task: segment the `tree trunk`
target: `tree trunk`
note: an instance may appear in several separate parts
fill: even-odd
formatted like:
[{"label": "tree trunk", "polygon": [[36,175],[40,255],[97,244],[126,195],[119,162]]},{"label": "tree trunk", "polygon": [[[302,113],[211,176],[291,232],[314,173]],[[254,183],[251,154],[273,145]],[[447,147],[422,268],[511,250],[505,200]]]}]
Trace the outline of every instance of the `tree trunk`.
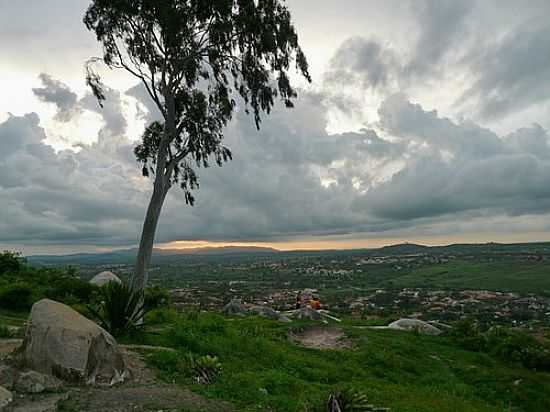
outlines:
[{"label": "tree trunk", "polygon": [[175,98],[168,88],[164,84],[163,88],[166,105],[166,115],[164,127],[164,135],[159,144],[156,160],[156,166],[154,188],[147,211],[143,227],[134,273],[132,284],[135,290],[144,290],[147,284],[149,266],[151,259],[156,230],[162,207],[167,193],[171,185],[171,179],[175,164],[168,162],[167,158],[171,141],[176,137],[176,119]]},{"label": "tree trunk", "polygon": [[169,188],[169,185],[163,175],[156,174],[153,193],[148,206],[144,223],[138,252],[137,256],[132,284],[136,290],[144,290],[147,284],[148,278],[148,271],[151,258],[156,230],[162,207]]}]

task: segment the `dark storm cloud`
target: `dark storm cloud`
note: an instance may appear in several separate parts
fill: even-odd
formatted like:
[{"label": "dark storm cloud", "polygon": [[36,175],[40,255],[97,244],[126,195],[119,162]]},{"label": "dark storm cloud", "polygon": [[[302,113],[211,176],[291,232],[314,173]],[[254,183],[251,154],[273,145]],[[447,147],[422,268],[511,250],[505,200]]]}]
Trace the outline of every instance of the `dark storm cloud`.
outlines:
[{"label": "dark storm cloud", "polygon": [[352,85],[355,87],[360,86],[366,89],[371,89],[384,88],[388,86],[399,67],[399,63],[397,58],[392,51],[387,49],[377,41],[373,39],[366,39],[359,37],[354,37],[344,42],[335,53],[329,64],[330,69],[325,76],[325,82],[338,85]]},{"label": "dark storm cloud", "polygon": [[42,72],[39,77],[43,85],[43,88],[33,88],[33,93],[43,102],[56,104],[57,110],[55,119],[61,122],[67,122],[80,113],[81,109],[78,104],[78,97],[76,93],[72,92],[68,86],[61,82]]},{"label": "dark storm cloud", "polygon": [[[370,171],[364,169],[365,159],[371,155],[382,162],[401,155],[402,148],[382,140],[373,130],[330,136],[325,131],[326,113],[319,96],[305,94],[300,107],[295,110],[277,109],[258,134],[251,118],[240,112],[227,131],[227,144],[234,150],[235,160],[222,168],[200,169],[201,185],[195,208],[186,207],[181,193],[175,187],[169,196],[160,226],[158,240],[163,241],[186,238],[235,239],[282,236],[300,233],[349,231],[365,219],[350,210],[350,201],[358,192],[352,187],[359,177],[364,185],[371,181]],[[133,147],[118,136],[113,137],[119,144],[110,146],[103,139],[90,146],[83,145],[79,152],[65,151],[56,153],[45,142],[45,135],[36,114],[23,117],[11,117],[0,126],[0,184],[4,195],[0,201],[3,212],[0,241],[58,243],[79,241],[83,243],[126,244],[136,242],[149,194],[151,182],[140,177],[140,168],[131,155]],[[333,183],[324,188],[320,175]],[[111,116],[118,118],[118,104]],[[123,128],[110,128],[122,132]]]},{"label": "dark storm cloud", "polygon": [[[233,150],[234,160],[222,168],[199,169],[201,186],[195,207],[186,207],[183,194],[174,187],[167,200],[157,234],[157,241],[208,239],[213,240],[272,240],[300,235],[380,233],[418,233],[426,228],[443,235],[462,230],[535,230],[525,222],[550,215],[550,151],[548,131],[537,123],[505,134],[480,125],[480,120],[505,118],[509,114],[544,105],[550,95],[548,83],[550,62],[550,24],[540,19],[549,9],[548,2],[536,0],[523,4],[508,0],[488,1],[416,0],[408,2],[408,26],[395,26],[396,32],[409,30],[404,43],[388,38],[374,38],[369,30],[344,42],[335,52],[317,93],[302,92],[294,110],[275,109],[257,132],[251,119],[239,111],[226,131],[226,144]],[[129,121],[124,115],[125,94],[138,100],[139,120],[152,121],[160,116],[141,85],[125,91],[108,90],[105,109],[101,109],[91,94],[79,99],[67,85],[43,73],[43,85],[33,91],[40,100],[57,105],[56,120],[66,122],[81,113],[96,113],[104,120],[96,144],[79,145],[80,151],[56,151],[46,144],[47,137],[36,114],[13,116],[0,125],[0,241],[13,243],[126,245],[137,243],[152,182],[143,178],[126,135]],[[41,68],[62,66],[68,53],[79,71],[85,58],[98,53],[89,44],[80,20],[87,2],[59,0],[46,3],[32,0],[28,2],[7,2],[0,13],[0,47],[10,52],[10,60],[27,68],[30,53],[21,51],[15,40],[25,37],[39,56],[32,62]],[[363,123],[361,96],[366,94],[378,107],[378,120],[355,132],[328,134],[325,128],[335,107]],[[467,108],[477,121],[460,121],[440,115],[447,112],[430,88],[448,86],[451,102],[462,94],[454,109]],[[28,25],[21,27],[9,16],[22,15],[29,8]],[[390,12],[379,13],[381,27],[395,24]],[[73,26],[66,29],[65,5]],[[64,136],[74,144],[80,136]]]},{"label": "dark storm cloud", "polygon": [[479,106],[475,111],[483,118],[499,118],[515,111],[522,110],[530,106],[550,99],[550,30],[550,24],[546,18],[541,22],[532,22],[508,34],[494,43],[487,44],[482,49],[470,54],[465,61],[476,78],[473,84],[456,103],[462,104],[473,98]]},{"label": "dark storm cloud", "polygon": [[12,116],[0,126],[0,189],[2,193],[0,200],[0,232],[3,240],[21,240],[26,242],[67,243],[76,239],[80,242],[89,241],[115,243],[128,240],[128,233],[124,230],[129,221],[135,221],[141,215],[134,205],[145,200],[130,183],[134,177],[133,169],[115,154],[102,149],[96,145],[89,146],[78,153],[67,151],[57,153],[45,143],[46,134],[39,124],[39,118],[35,113],[20,117]]},{"label": "dark storm cloud", "polygon": [[[450,224],[459,216],[523,216],[550,213],[550,150],[547,132],[537,124],[504,137],[471,123],[455,123],[408,101],[403,95],[390,96],[380,107],[380,127],[389,140],[370,128],[359,132],[330,135],[325,132],[327,113],[322,96],[304,92],[295,110],[278,108],[264,123],[259,133],[250,118],[239,112],[226,132],[226,143],[234,152],[234,160],[223,167],[199,170],[201,184],[195,208],[186,207],[181,191],[174,187],[167,200],[158,231],[157,241],[182,239],[237,240],[270,240],[301,235],[392,231],[407,230],[413,226]],[[98,143],[83,147],[79,152],[65,151],[57,153],[45,144],[45,135],[37,115],[13,116],[0,125],[0,185],[3,195],[0,199],[0,241],[16,243],[131,244],[137,241],[152,182],[140,177],[139,166],[131,156],[133,146],[120,137],[117,145]],[[392,164],[401,164],[397,172],[380,179],[376,171]]]},{"label": "dark storm cloud", "polygon": [[547,183],[550,179],[550,149],[548,133],[538,125],[520,129],[510,135],[502,137],[471,123],[457,124],[438,116],[436,112],[423,110],[418,104],[412,104],[399,95],[392,97],[382,105],[380,111],[381,123],[389,133],[416,144],[416,152],[408,160],[404,168],[386,182],[369,190],[365,197],[356,202],[355,208],[365,208],[378,218],[393,220],[407,220],[439,216],[458,212],[478,210],[491,210],[493,215],[503,214],[518,215],[533,213],[548,213],[550,209],[550,187]]},{"label": "dark storm cloud", "polygon": [[447,55],[451,50],[455,49],[456,44],[463,44],[467,21],[475,3],[471,0],[415,0],[409,4],[416,18],[419,30],[419,34],[412,59],[405,69],[407,73],[423,77],[429,74]]}]

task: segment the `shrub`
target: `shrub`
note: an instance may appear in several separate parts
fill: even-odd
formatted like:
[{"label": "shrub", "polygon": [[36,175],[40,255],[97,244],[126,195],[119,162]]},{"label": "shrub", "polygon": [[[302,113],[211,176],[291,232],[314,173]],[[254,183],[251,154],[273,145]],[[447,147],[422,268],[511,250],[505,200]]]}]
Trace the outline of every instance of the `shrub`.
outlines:
[{"label": "shrub", "polygon": [[481,331],[478,323],[470,319],[464,319],[455,323],[449,334],[458,344],[466,349],[474,351],[487,351],[487,340]]},{"label": "shrub", "polygon": [[521,363],[526,367],[533,369],[537,369],[550,370],[550,349],[537,341],[534,337],[524,332],[512,330],[502,327],[493,327],[487,332],[486,336],[490,353],[503,359]]},{"label": "shrub", "polygon": [[33,291],[29,284],[23,283],[18,283],[7,286],[0,290],[0,308],[11,310],[29,310],[33,303]]},{"label": "shrub", "polygon": [[14,273],[18,272],[21,268],[23,259],[21,257],[20,253],[16,252],[9,251],[5,251],[2,253],[0,253],[0,274],[7,273]]},{"label": "shrub", "polygon": [[129,284],[125,283],[110,282],[101,288],[99,308],[89,307],[90,311],[98,318],[102,326],[114,336],[120,336],[136,330],[142,322],[146,311],[144,304],[144,296],[143,292],[134,290]]},{"label": "shrub", "polygon": [[0,325],[0,338],[9,338],[13,337],[11,330],[6,326],[2,325]]},{"label": "shrub", "polygon": [[478,325],[470,320],[465,320],[456,323],[450,335],[458,344],[466,349],[477,351],[486,352],[505,361],[518,362],[528,368],[535,369],[550,370],[550,348],[537,341],[534,337],[524,332],[513,330],[500,326],[493,327],[486,332],[482,333],[479,329]]},{"label": "shrub", "polygon": [[92,302],[93,295],[99,293],[99,288],[81,279],[64,276],[52,279],[50,286],[44,292],[45,296],[51,299],[62,302],[66,304],[88,303]]},{"label": "shrub", "polygon": [[158,286],[146,288],[145,293],[145,306],[148,310],[165,307],[169,306],[170,302],[170,296],[167,290],[162,288]]}]

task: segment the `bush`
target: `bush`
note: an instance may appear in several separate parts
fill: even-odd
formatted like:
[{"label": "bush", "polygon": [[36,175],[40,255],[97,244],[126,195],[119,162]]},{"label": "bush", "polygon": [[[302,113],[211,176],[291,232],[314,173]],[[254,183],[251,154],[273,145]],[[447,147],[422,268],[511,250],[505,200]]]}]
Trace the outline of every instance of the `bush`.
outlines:
[{"label": "bush", "polygon": [[17,311],[20,310],[29,310],[33,303],[33,291],[29,284],[23,283],[17,283],[9,286],[6,286],[0,290],[0,308]]},{"label": "bush", "polygon": [[486,335],[488,346],[490,353],[503,359],[521,363],[526,367],[533,369],[550,370],[550,349],[537,341],[534,337],[523,332],[511,330],[503,327],[493,327],[488,331]]},{"label": "bush", "polygon": [[88,303],[92,301],[95,294],[99,294],[99,289],[98,287],[78,278],[64,277],[59,277],[52,280],[50,287],[46,289],[44,293],[46,297],[70,305],[80,303]]},{"label": "bush", "polygon": [[470,320],[464,320],[456,323],[450,335],[458,344],[466,349],[475,351],[486,352],[503,360],[520,363],[526,367],[532,369],[550,370],[550,348],[536,340],[535,338],[527,333],[499,326],[493,327],[486,332],[482,333],[476,323]]},{"label": "bush", "polygon": [[169,306],[170,302],[170,296],[167,290],[157,286],[146,288],[145,293],[145,306],[148,310],[165,307]]},{"label": "bush", "polygon": [[471,319],[465,319],[455,323],[449,334],[458,344],[466,349],[474,351],[487,351],[487,340],[481,331],[479,324]]},{"label": "bush", "polygon": [[11,331],[7,326],[1,325],[0,326],[0,338],[9,338],[13,337],[13,335]]},{"label": "bush", "polygon": [[3,253],[0,253],[0,274],[7,273],[12,273],[17,272],[21,269],[23,259],[21,257],[20,253],[8,251],[4,251]]}]

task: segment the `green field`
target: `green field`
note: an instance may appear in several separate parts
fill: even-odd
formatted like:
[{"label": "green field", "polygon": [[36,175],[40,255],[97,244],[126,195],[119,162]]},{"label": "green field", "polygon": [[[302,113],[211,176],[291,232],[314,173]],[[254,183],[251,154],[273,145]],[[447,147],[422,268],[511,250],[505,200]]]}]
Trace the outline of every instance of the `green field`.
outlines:
[{"label": "green field", "polygon": [[391,278],[393,284],[398,287],[417,287],[451,289],[483,289],[501,291],[544,293],[550,294],[550,263],[546,261],[540,262],[504,261],[477,261],[457,260],[451,262],[416,268],[401,276]]},{"label": "green field", "polygon": [[[373,404],[389,407],[396,412],[522,411],[541,412],[550,410],[550,374],[529,370],[517,364],[506,362],[483,353],[461,349],[451,338],[422,336],[413,333],[356,328],[361,324],[350,321],[344,322],[344,329],[356,348],[349,350],[324,350],[304,348],[289,342],[287,336],[288,330],[306,328],[307,324],[283,324],[258,318],[226,318],[213,313],[197,313],[177,314],[163,311],[153,313],[148,322],[155,324],[155,334],[142,336],[141,340],[145,343],[165,346],[176,349],[177,353],[157,352],[148,356],[148,362],[158,370],[159,376],[169,382],[176,382],[208,397],[230,401],[241,411],[324,411],[324,404],[330,392],[339,387],[351,387],[365,392]],[[215,383],[208,385],[196,385],[183,361],[188,353],[217,356],[222,364],[222,371]]]}]

